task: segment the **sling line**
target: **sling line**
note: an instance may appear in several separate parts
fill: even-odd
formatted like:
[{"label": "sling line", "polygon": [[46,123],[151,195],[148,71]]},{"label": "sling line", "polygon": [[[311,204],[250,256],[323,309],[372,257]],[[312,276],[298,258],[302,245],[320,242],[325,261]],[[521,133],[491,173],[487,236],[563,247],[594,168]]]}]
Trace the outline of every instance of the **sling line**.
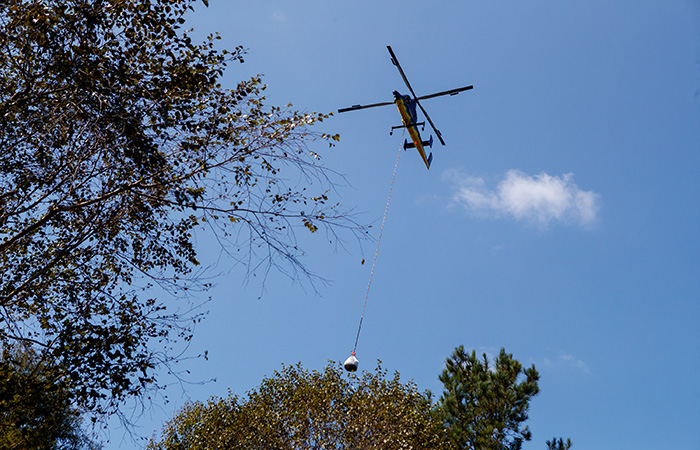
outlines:
[{"label": "sling line", "polygon": [[366,307],[374,271],[378,254],[380,244],[382,237],[388,209],[398,165],[399,159],[403,145],[400,145],[395,164],[388,196],[380,229],[377,245],[371,269],[361,316],[359,323],[357,334],[352,354],[355,354],[358,343]]}]

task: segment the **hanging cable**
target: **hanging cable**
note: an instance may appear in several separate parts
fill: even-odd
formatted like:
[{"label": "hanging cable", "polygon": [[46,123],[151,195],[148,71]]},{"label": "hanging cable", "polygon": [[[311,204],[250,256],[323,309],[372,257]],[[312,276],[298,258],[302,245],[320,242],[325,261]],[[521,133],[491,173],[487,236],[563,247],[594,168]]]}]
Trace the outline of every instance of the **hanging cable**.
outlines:
[{"label": "hanging cable", "polygon": [[[388,209],[398,165],[400,155],[403,148],[403,144],[400,144],[393,173],[389,192],[380,229],[377,245],[370,273],[369,281],[367,286],[365,298],[356,338],[353,350],[351,354],[354,357],[359,339],[367,302],[371,285],[381,240]],[[402,140],[403,142],[403,135]]]}]

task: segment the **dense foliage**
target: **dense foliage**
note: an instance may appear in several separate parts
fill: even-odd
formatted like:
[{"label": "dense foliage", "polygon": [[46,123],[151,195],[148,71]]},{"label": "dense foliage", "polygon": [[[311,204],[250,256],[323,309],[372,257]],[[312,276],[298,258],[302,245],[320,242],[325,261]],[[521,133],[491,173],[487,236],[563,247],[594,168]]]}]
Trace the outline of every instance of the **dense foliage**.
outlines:
[{"label": "dense foliage", "polygon": [[0,3],[0,290],[0,343],[21,342],[32,347],[41,360],[52,361],[79,406],[98,414],[115,412],[125,399],[141,397],[157,385],[155,368],[168,361],[172,342],[190,339],[193,319],[189,303],[173,304],[160,287],[183,299],[198,286],[192,270],[199,264],[192,234],[201,227],[214,231],[226,251],[252,271],[277,267],[294,277],[306,274],[294,234],[296,228],[313,232],[326,225],[332,234],[338,227],[357,228],[327,199],[328,177],[307,144],[317,138],[338,139],[309,131],[309,127],[326,116],[265,105],[260,76],[241,82],[230,91],[218,83],[228,62],[243,61],[244,50],[217,51],[215,35],[198,45],[182,27],[195,0],[6,0]]},{"label": "dense foliage", "polygon": [[46,361],[39,361],[32,351],[21,346],[5,346],[0,352],[0,449],[68,450],[91,449],[98,448],[81,428],[82,422],[79,411],[71,405],[70,394],[60,380],[61,374]]},{"label": "dense foliage", "polygon": [[195,402],[189,404],[167,424],[160,439],[152,441],[148,448],[155,450],[274,449],[300,450],[305,449],[364,449],[368,450],[417,449],[449,449],[441,422],[431,406],[429,393],[420,393],[412,382],[402,384],[397,373],[391,379],[379,366],[374,373],[365,372],[362,376],[350,375],[344,376],[340,364],[327,366],[322,372],[308,371],[300,365],[286,367],[263,381],[261,385],[242,398],[232,395],[226,398],[212,398],[207,403]]},{"label": "dense foliage", "polygon": [[521,363],[503,349],[491,364],[485,354],[480,359],[473,350],[469,355],[461,345],[447,358],[446,367],[440,377],[445,390],[438,403],[451,439],[458,449],[479,450],[520,450],[523,441],[530,440],[532,435],[528,427],[524,424],[528,417],[529,402],[539,391],[538,382],[539,376],[534,366],[523,370]]}]

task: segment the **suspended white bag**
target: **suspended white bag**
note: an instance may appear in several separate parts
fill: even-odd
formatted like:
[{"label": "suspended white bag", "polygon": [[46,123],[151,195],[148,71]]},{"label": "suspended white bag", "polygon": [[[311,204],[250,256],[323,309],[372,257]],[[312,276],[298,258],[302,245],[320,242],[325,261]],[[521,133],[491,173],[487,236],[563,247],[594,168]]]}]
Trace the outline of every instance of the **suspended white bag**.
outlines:
[{"label": "suspended white bag", "polygon": [[344,368],[349,372],[353,372],[357,371],[359,363],[359,361],[355,356],[355,352],[352,352],[351,356],[344,361]]}]

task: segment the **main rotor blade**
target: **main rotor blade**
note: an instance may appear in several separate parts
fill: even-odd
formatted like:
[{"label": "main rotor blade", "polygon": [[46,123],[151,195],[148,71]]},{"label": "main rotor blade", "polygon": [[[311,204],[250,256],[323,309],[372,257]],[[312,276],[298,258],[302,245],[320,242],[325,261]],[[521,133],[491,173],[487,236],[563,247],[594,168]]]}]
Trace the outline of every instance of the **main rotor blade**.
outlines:
[{"label": "main rotor blade", "polygon": [[416,104],[419,106],[425,117],[435,132],[441,144],[444,146],[446,145],[444,140],[442,137],[441,133],[436,127],[432,121],[427,113],[427,112],[420,103],[416,100]]},{"label": "main rotor blade", "polygon": [[461,92],[464,91],[468,90],[473,89],[473,85],[472,85],[464,87],[458,88],[457,88],[428,95],[422,96],[417,98],[417,100],[421,100],[428,99],[440,96],[449,95],[456,95]]},{"label": "main rotor blade", "polygon": [[338,110],[338,113],[346,112],[351,111],[369,108],[376,107],[385,106],[394,104],[393,100],[392,102],[384,102],[366,105],[354,105],[350,107],[346,108],[342,108]]},{"label": "main rotor blade", "polygon": [[416,95],[408,80],[393,51],[391,47],[392,46],[387,46],[387,48],[392,58],[392,63],[396,66],[406,85],[409,90],[414,98],[416,98]]},{"label": "main rotor blade", "polygon": [[413,97],[431,126],[435,132],[439,140],[443,146],[446,145],[444,141],[439,130],[435,126],[426,111],[420,103],[402,68],[399,63],[397,58],[392,49],[391,46],[386,46],[392,58],[392,63],[396,66],[406,85]]}]

